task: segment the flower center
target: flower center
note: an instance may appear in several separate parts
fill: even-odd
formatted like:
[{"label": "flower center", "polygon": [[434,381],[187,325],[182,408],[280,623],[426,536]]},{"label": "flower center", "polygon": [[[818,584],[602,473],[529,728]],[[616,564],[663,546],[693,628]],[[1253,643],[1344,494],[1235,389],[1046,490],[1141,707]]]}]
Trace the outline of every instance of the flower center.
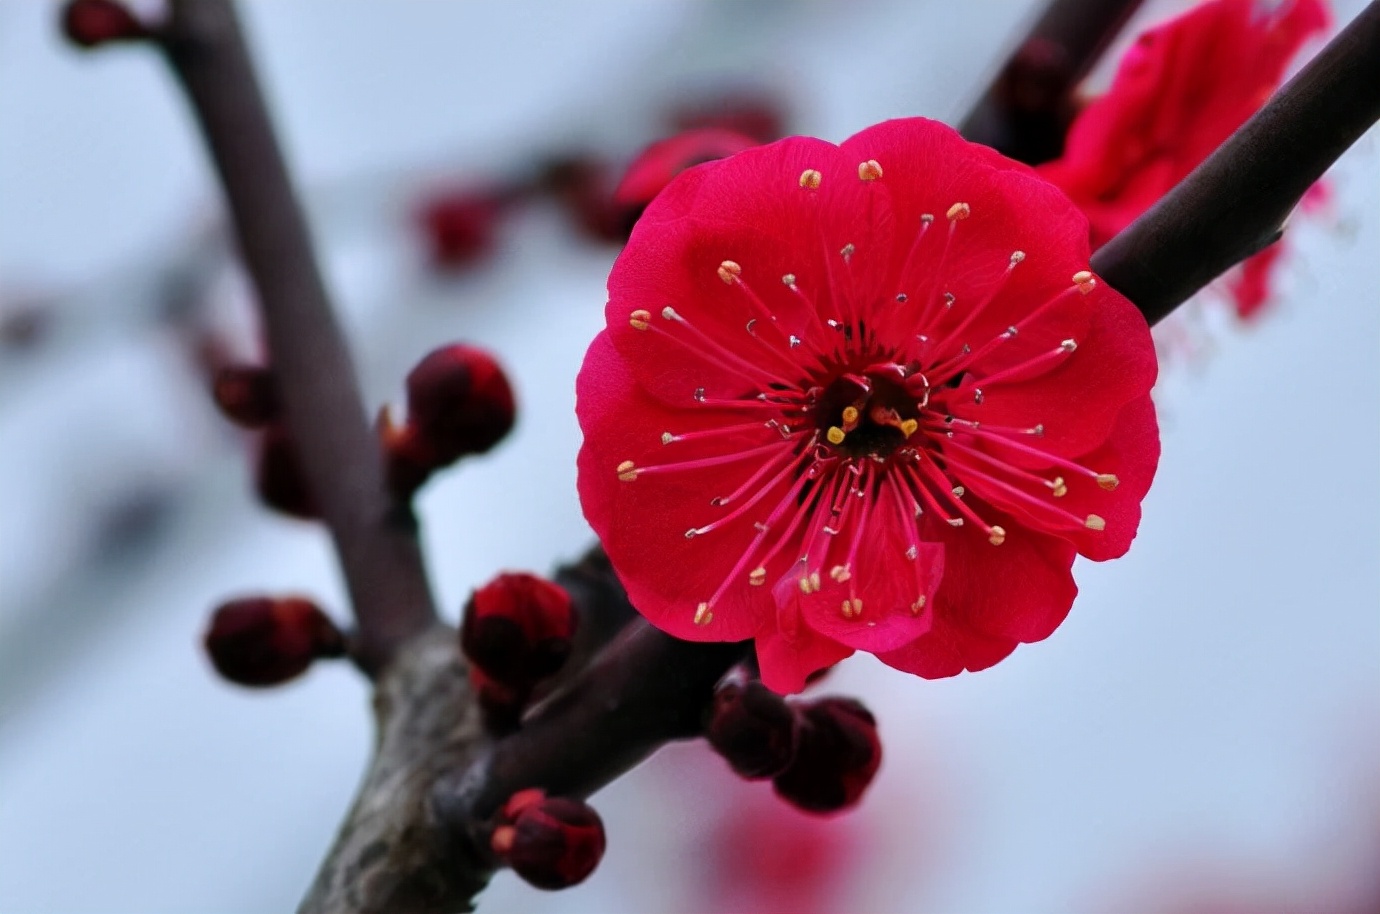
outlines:
[{"label": "flower center", "polygon": [[888,362],[870,365],[860,371],[840,371],[824,384],[809,391],[813,402],[810,412],[823,441],[840,457],[886,459],[916,433],[920,423],[921,412],[927,405],[930,393],[929,380],[914,367]]}]

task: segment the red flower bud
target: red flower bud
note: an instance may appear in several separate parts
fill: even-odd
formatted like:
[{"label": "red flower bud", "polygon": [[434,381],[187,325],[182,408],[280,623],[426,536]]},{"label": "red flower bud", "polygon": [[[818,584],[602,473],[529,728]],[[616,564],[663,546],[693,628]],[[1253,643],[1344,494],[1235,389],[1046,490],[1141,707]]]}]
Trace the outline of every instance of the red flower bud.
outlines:
[{"label": "red flower bud", "polygon": [[62,11],[62,28],[69,40],[83,48],[93,48],[109,42],[119,41],[140,40],[148,37],[148,30],[123,4],[109,0],[71,0]]},{"label": "red flower bud", "polygon": [[462,188],[437,193],[421,202],[415,213],[416,223],[428,242],[431,263],[439,269],[461,269],[475,264],[494,250],[497,225],[509,202],[509,195],[485,189]]},{"label": "red flower bud", "polygon": [[671,180],[690,167],[729,156],[759,144],[753,137],[721,128],[703,128],[680,133],[652,144],[636,157],[629,166],[613,195],[614,203],[638,215]]},{"label": "red flower bud", "polygon": [[534,789],[517,792],[505,806],[491,838],[492,851],[521,878],[537,888],[556,890],[579,884],[591,874],[601,859],[606,846],[605,832],[598,814],[585,803],[573,799],[545,796],[543,791]]},{"label": "red flower bud", "polygon": [[275,425],[267,430],[261,443],[256,470],[255,484],[258,495],[268,507],[297,518],[311,520],[319,518],[319,511],[299,459],[295,446],[284,429]]},{"label": "red flower bud", "polygon": [[460,634],[462,649],[466,657],[489,677],[502,683],[515,686],[529,686],[555,673],[569,656],[576,620],[571,598],[563,588],[538,576],[525,573],[504,573],[473,593],[466,606]]},{"label": "red flower bud", "polygon": [[513,426],[515,415],[514,396],[506,375],[491,355],[482,349],[461,344],[453,344],[435,350],[422,359],[407,377],[408,422],[444,465],[466,455],[486,452],[506,436]]},{"label": "red flower bud", "polygon": [[272,373],[266,368],[244,365],[229,365],[218,369],[213,381],[212,390],[214,402],[226,418],[242,427],[254,429],[263,427],[279,418],[281,410],[277,389]]},{"label": "red flower bud", "polygon": [[285,682],[303,673],[316,658],[343,656],[346,650],[345,637],[332,621],[310,600],[296,597],[274,598],[261,596],[233,599],[216,608],[204,637],[205,646],[214,667],[226,680],[247,686],[271,686]]},{"label": "red flower bud", "polygon": [[574,154],[555,159],[546,164],[536,183],[537,188],[551,197],[571,215],[580,231],[592,240],[621,243],[626,241],[639,212],[630,212],[613,201],[614,184],[609,165],[593,156]]},{"label": "red flower bud", "polygon": [[728,92],[712,98],[704,98],[680,105],[671,112],[670,120],[677,129],[685,131],[707,128],[720,128],[748,136],[760,143],[772,142],[784,135],[785,114],[779,101],[767,94],[741,89]]},{"label": "red flower bud", "polygon": [[802,810],[820,813],[836,812],[856,804],[872,780],[880,764],[882,753],[874,716],[857,701],[843,698],[828,698],[796,706],[802,715],[798,749],[793,763],[772,781],[777,794]]},{"label": "red flower bud", "polygon": [[797,713],[782,697],[768,689],[758,680],[743,683],[729,681],[715,692],[706,733],[709,743],[729,764],[736,773],[747,779],[769,778],[784,771],[794,759],[798,735]]}]

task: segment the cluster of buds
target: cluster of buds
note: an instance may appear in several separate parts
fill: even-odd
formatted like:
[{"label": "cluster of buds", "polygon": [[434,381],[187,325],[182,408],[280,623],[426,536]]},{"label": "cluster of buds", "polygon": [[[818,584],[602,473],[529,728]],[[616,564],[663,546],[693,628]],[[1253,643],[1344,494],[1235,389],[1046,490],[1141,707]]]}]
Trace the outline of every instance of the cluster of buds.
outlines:
[{"label": "cluster of buds", "polygon": [[347,639],[335,624],[313,601],[299,597],[254,596],[234,599],[221,604],[214,612],[204,638],[205,649],[214,667],[226,680],[243,686],[262,687],[278,685],[301,675],[316,659],[341,657],[347,653]]},{"label": "cluster of buds", "polygon": [[624,167],[595,153],[571,151],[553,155],[529,177],[519,176],[486,184],[473,182],[430,192],[415,205],[413,220],[428,249],[429,262],[439,270],[454,271],[473,266],[495,251],[499,224],[525,201],[547,198],[566,212],[577,230],[592,241],[624,243],[647,204],[674,176],[693,165],[731,155],[752,146],[781,137],[784,120],[778,102],[759,93],[739,92],[716,97],[707,103],[677,106],[668,111],[665,120],[671,132],[648,147]]},{"label": "cluster of buds", "polygon": [[602,858],[606,845],[604,827],[597,813],[582,801],[561,797],[549,797],[541,789],[529,789],[514,793],[501,810],[490,840],[491,849],[500,862],[512,868],[517,875],[535,887],[548,890],[558,890],[578,884],[589,876]]},{"label": "cluster of buds", "polygon": [[503,573],[473,593],[465,608],[460,633],[460,648],[470,663],[470,678],[490,729],[499,732],[514,730],[536,686],[559,671],[569,656],[576,626],[576,616],[570,595],[558,585],[535,575],[524,573]]},{"label": "cluster of buds", "polygon": [[452,344],[435,349],[418,363],[406,378],[407,416],[405,424],[395,425],[386,409],[380,414],[379,431],[390,489],[401,499],[410,498],[436,471],[466,456],[485,453],[505,437],[513,427],[516,408],[513,392],[505,373],[491,355],[482,349],[461,344]]},{"label": "cluster of buds", "polygon": [[254,482],[256,493],[265,505],[288,516],[309,520],[319,519],[319,510],[300,461],[296,447],[282,421],[282,407],[277,383],[270,369],[264,367],[231,363],[218,369],[212,381],[212,399],[223,417],[246,430],[261,432],[254,468]]},{"label": "cluster of buds", "polygon": [[804,811],[819,813],[837,812],[855,805],[870,784],[881,762],[881,748],[874,716],[856,700],[835,697],[809,701],[789,702],[756,680],[730,679],[721,685],[714,696],[704,731],[710,744],[737,774],[747,779],[771,779],[777,795]]}]

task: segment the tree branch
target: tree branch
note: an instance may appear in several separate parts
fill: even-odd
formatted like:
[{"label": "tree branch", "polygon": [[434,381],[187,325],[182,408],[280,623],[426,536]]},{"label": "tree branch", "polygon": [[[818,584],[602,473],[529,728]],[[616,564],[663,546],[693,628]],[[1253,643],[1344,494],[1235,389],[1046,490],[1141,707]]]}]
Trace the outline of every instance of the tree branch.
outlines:
[{"label": "tree branch", "polygon": [[970,141],[981,143],[1028,164],[1037,164],[1060,156],[1068,123],[1074,112],[1073,92],[1143,0],[1050,0],[1033,26],[959,126],[959,132]]},{"label": "tree branch", "polygon": [[348,350],[328,298],[303,214],[297,200],[230,0],[172,0],[169,19],[158,34],[170,66],[186,92],[224,188],[241,253],[259,299],[273,370],[280,384],[287,426],[336,547],[358,625],[357,660],[372,674],[384,667],[403,642],[427,630],[437,619],[410,508],[396,503],[386,494],[379,451],[360,398]]},{"label": "tree branch", "polygon": [[1266,247],[1280,236],[1284,221],[1309,187],[1380,118],[1380,2],[1372,2],[1252,118],[1160,201],[1093,255],[1092,270],[1137,305],[1153,325],[1228,268]]}]

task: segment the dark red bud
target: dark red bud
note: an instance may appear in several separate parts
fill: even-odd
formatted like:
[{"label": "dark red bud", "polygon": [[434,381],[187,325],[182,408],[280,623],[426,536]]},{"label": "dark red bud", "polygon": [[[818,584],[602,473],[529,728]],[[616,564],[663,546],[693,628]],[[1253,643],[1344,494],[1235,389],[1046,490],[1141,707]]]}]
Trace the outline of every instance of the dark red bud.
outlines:
[{"label": "dark red bud", "polygon": [[213,380],[212,391],[214,402],[226,418],[243,427],[253,429],[262,428],[280,417],[281,409],[276,385],[272,373],[266,368],[244,365],[229,365],[219,369]]},{"label": "dark red bud", "polygon": [[271,686],[285,682],[303,673],[315,659],[342,656],[347,648],[344,635],[316,604],[304,598],[247,597],[228,601],[215,609],[203,642],[214,666],[225,679],[246,686]]},{"label": "dark red bud", "polygon": [[638,214],[613,201],[614,181],[611,168],[604,162],[592,156],[572,155],[549,162],[537,182],[537,187],[550,196],[568,212],[581,232],[596,241],[626,242]]},{"label": "dark red bud", "polygon": [[785,700],[758,681],[728,682],[715,692],[706,733],[709,743],[729,764],[736,773],[745,778],[756,779],[772,777],[784,771],[794,759],[798,736],[797,713]]},{"label": "dark red bud", "polygon": [[683,132],[652,144],[637,156],[629,166],[613,195],[614,203],[639,214],[676,176],[692,166],[727,157],[757,145],[758,141],[747,135],[720,128],[704,128]]},{"label": "dark red bud", "polygon": [[505,806],[491,837],[492,850],[501,861],[512,868],[516,874],[535,887],[548,890],[567,888],[583,881],[593,872],[601,859],[606,846],[604,827],[597,813],[585,803],[573,799],[547,796],[540,790],[524,790],[514,795]]},{"label": "dark red bud", "polygon": [[784,799],[803,810],[820,813],[835,812],[855,805],[870,784],[881,762],[882,753],[874,716],[857,701],[843,698],[826,698],[819,701],[797,704],[801,717],[801,726],[796,756],[791,765],[773,780],[775,791]]},{"label": "dark red bud", "polygon": [[273,425],[266,431],[260,444],[255,479],[257,493],[266,506],[299,519],[315,520],[319,518],[319,510],[312,494],[295,446],[284,429]]},{"label": "dark red bud", "polygon": [[502,368],[488,352],[472,346],[453,344],[435,350],[422,359],[407,377],[408,423],[440,462],[440,467],[464,456],[488,451],[507,435],[513,426],[516,408],[512,389]]},{"label": "dark red bud", "polygon": [[528,687],[557,672],[569,655],[576,625],[576,617],[570,596],[563,588],[543,578],[528,573],[504,573],[474,592],[465,608],[461,631],[461,647],[466,657],[490,678],[509,685]]},{"label": "dark red bud", "polygon": [[671,122],[678,130],[691,130],[705,128],[721,128],[749,136],[759,143],[771,142],[784,135],[785,116],[779,100],[761,92],[744,89],[725,93],[718,96],[680,105],[671,114]]},{"label": "dark red bud", "polygon": [[405,501],[411,498],[427,481],[436,469],[444,465],[432,449],[422,438],[414,427],[408,424],[398,425],[394,423],[390,410],[386,406],[380,410],[376,426],[384,460],[386,480],[389,490],[399,499]]},{"label": "dark red bud", "polygon": [[427,241],[431,263],[441,269],[461,269],[479,262],[494,250],[498,223],[506,210],[509,196],[496,191],[473,188],[461,188],[436,193],[421,202],[415,212],[416,223]]},{"label": "dark red bud", "polygon": [[138,40],[148,37],[148,30],[124,5],[113,0],[70,0],[64,8],[62,16],[62,28],[69,40],[83,48],[93,48],[110,42]]}]

